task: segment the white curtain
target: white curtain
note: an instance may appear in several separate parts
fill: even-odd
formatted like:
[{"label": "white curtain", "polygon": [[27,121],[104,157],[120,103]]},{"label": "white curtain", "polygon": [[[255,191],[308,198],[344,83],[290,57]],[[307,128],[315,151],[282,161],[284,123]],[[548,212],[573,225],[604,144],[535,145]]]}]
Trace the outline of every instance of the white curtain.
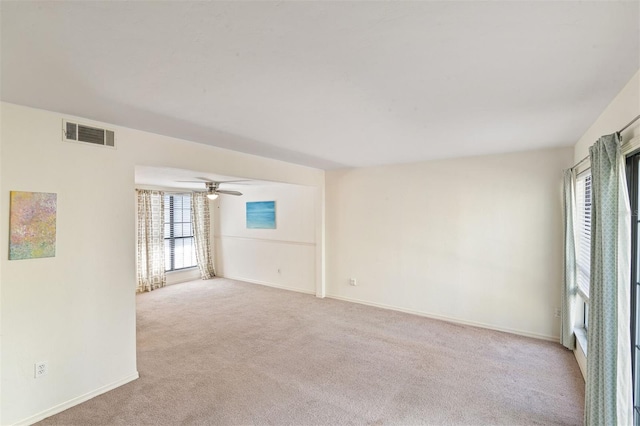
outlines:
[{"label": "white curtain", "polygon": [[197,262],[199,267],[202,279],[208,279],[213,278],[215,274],[211,252],[210,231],[210,216],[209,201],[204,192],[195,192],[192,196],[192,219]]},{"label": "white curtain", "polygon": [[633,418],[630,331],[630,210],[627,189],[624,160],[620,147],[619,134],[602,136],[590,149],[592,177],[591,246],[591,264],[587,369],[585,416],[585,425],[631,425]]},{"label": "white curtain", "polygon": [[166,285],[166,278],[164,260],[165,255],[164,236],[164,193],[160,191],[137,190],[137,292],[151,291]]},{"label": "white curtain", "polygon": [[563,193],[564,199],[563,205],[564,221],[564,284],[562,294],[561,339],[561,343],[566,347],[571,350],[575,349],[575,338],[574,329],[575,313],[574,313],[577,295],[576,245],[574,227],[574,221],[576,212],[575,177],[575,173],[571,168],[564,171]]}]

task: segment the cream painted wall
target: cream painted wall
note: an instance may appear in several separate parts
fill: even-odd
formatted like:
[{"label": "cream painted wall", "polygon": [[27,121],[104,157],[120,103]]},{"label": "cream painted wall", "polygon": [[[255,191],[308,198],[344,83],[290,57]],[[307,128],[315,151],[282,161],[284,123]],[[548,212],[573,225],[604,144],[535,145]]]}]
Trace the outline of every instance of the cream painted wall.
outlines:
[{"label": "cream painted wall", "polygon": [[[573,149],[565,148],[520,153],[327,172],[326,194],[327,212],[327,296],[402,310],[419,314],[554,340],[559,337],[559,319],[554,317],[554,309],[559,307],[562,272],[561,234],[561,170],[572,165]],[[355,277],[359,285],[350,287],[348,280]]]},{"label": "cream painted wall", "polygon": [[[588,148],[596,142],[600,136],[614,133],[619,130],[635,117],[640,114],[640,69],[638,71],[579,140],[574,147],[574,161],[577,162],[589,155]],[[640,135],[640,122],[635,122],[637,123],[621,134],[624,144],[635,137]]]},{"label": "cream painted wall", "polygon": [[[316,294],[316,287],[314,278],[316,270],[315,259],[316,250],[315,225],[317,215],[315,211],[316,189],[308,186],[292,185],[265,185],[261,186],[248,186],[241,189],[243,197],[220,196],[216,203],[215,227],[216,255],[216,273],[225,277],[308,293]],[[246,229],[245,203],[249,201],[272,201],[276,201],[276,229]]]},{"label": "cream painted wall", "polygon": [[[1,358],[3,388],[12,390],[2,394],[2,424],[11,424],[28,419],[46,410],[88,393],[136,378],[135,325],[135,301],[132,291],[135,280],[134,225],[134,205],[131,193],[134,176],[132,167],[122,159],[119,151],[61,142],[61,116],[2,104],[2,173],[0,181],[1,197],[6,201],[11,191],[57,192],[57,233],[56,256],[52,258],[8,261],[8,202],[2,205],[0,263],[3,269],[1,310],[3,343]],[[34,380],[34,364],[38,361],[48,361],[49,375]]]},{"label": "cream painted wall", "polygon": [[[320,194],[325,183],[323,171],[129,129],[115,127],[118,148],[114,150],[61,141],[62,119],[70,116],[3,103],[0,112],[2,123],[0,134],[0,222],[6,225],[0,227],[0,266],[2,273],[0,306],[2,346],[0,371],[2,387],[0,424],[31,423],[136,378],[135,323],[135,220],[134,165],[183,168],[203,172],[293,183],[315,187]],[[11,190],[54,192],[58,194],[58,214],[56,258],[8,261],[9,194]],[[48,361],[49,375],[39,379],[33,379],[33,364],[38,361]],[[314,232],[321,233],[324,225],[316,219]],[[316,271],[316,284],[323,282],[322,271]],[[316,257],[324,248],[316,246]]]},{"label": "cream painted wall", "polygon": [[201,279],[201,275],[199,269],[196,267],[183,270],[168,272],[166,275],[166,285],[172,285],[192,281]]},{"label": "cream painted wall", "polygon": [[[3,347],[2,344],[3,340],[2,335],[3,335],[2,330],[3,330],[2,323],[2,303],[1,305],[2,297],[2,269],[4,263],[0,262],[0,426],[2,423],[3,413],[2,406],[3,395],[2,388],[3,390],[2,369],[2,351]],[[0,179],[2,176],[2,142],[3,138],[1,129],[3,128],[3,115],[0,110]],[[5,208],[5,204],[6,202],[2,192],[0,191],[0,218]],[[0,232],[0,241],[4,242],[7,240],[2,240],[2,235]],[[0,251],[0,257],[4,254]],[[1,178],[0,180],[0,189],[1,191]]]}]

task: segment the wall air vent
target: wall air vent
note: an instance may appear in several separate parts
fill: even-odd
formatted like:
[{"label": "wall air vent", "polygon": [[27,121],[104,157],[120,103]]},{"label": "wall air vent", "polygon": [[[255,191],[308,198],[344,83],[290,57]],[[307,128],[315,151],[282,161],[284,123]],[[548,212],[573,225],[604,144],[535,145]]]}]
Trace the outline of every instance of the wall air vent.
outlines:
[{"label": "wall air vent", "polygon": [[115,148],[115,135],[114,131],[94,126],[87,125],[69,121],[63,120],[63,141],[84,143],[106,147]]}]

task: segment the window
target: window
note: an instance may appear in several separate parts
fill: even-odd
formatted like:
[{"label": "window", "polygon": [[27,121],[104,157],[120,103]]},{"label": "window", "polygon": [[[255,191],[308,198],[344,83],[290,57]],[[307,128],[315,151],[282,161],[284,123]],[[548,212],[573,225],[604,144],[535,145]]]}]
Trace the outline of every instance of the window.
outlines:
[{"label": "window", "polygon": [[165,259],[165,271],[173,271],[197,266],[195,254],[195,247],[191,214],[191,194],[165,194],[164,229]]},{"label": "window", "polygon": [[576,182],[576,200],[577,214],[576,223],[577,281],[578,287],[582,297],[588,302],[589,292],[590,266],[591,220],[591,205],[592,201],[591,192],[591,175],[590,170],[579,175]]},{"label": "window", "polygon": [[587,336],[589,304],[589,291],[591,251],[590,247],[591,241],[591,215],[592,199],[591,172],[588,170],[578,175],[576,182],[576,220],[575,224],[577,279],[578,293],[581,299],[581,303],[578,308],[582,310],[582,314],[576,324],[576,337],[586,356],[587,350]]}]

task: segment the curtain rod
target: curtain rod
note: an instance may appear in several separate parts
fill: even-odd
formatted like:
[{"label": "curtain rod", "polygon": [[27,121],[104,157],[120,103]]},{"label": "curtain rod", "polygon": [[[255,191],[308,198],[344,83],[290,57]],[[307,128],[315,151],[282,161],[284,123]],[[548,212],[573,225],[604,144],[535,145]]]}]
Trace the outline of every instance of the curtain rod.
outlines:
[{"label": "curtain rod", "polygon": [[[616,133],[621,133],[631,126],[633,124],[640,119],[640,115],[638,115],[634,118],[627,124],[621,129]],[[571,169],[574,169],[580,165],[588,159],[589,159],[589,155],[588,155],[582,159],[574,165]]]},{"label": "curtain rod", "polygon": [[634,123],[638,120],[640,119],[640,115],[639,115],[634,118],[617,133],[620,133],[622,132],[631,126]]}]

